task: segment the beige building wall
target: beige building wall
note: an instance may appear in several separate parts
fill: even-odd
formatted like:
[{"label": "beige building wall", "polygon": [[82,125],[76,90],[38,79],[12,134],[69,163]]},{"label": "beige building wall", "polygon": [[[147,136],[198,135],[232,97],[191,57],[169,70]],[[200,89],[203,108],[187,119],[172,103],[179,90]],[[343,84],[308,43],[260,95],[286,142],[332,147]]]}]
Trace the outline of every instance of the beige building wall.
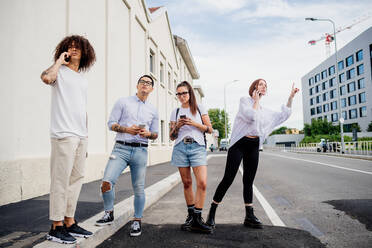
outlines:
[{"label": "beige building wall", "polygon": [[[53,53],[57,43],[67,35],[74,34],[82,35],[89,39],[96,52],[97,62],[86,75],[89,82],[88,100],[89,142],[86,176],[86,182],[102,178],[107,159],[113,146],[115,133],[108,131],[107,120],[113,106],[118,98],[135,94],[138,77],[144,74],[151,74],[156,79],[155,88],[149,100],[158,108],[162,130],[158,138],[149,148],[149,165],[169,161],[173,145],[168,136],[169,129],[168,125],[171,110],[179,105],[174,93],[176,84],[183,80],[191,81],[199,77],[193,63],[185,62],[183,57],[192,55],[179,51],[171,31],[166,8],[161,8],[151,14],[144,0],[14,0],[0,2],[0,28],[2,35],[0,44],[3,48],[2,57],[9,59],[1,61],[0,72],[1,84],[0,97],[1,101],[0,110],[2,121],[0,125],[0,169],[0,205],[11,203],[49,193],[49,173],[50,139],[49,134],[51,94],[49,86],[42,84],[39,74],[53,63]],[[154,54],[154,71],[150,72],[150,52]]]}]

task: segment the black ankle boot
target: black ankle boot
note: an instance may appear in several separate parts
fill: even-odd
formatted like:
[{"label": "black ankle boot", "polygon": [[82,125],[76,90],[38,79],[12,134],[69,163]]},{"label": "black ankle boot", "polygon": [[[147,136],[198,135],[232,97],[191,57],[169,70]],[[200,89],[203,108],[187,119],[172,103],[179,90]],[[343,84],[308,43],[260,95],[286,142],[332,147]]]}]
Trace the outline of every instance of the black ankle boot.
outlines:
[{"label": "black ankle boot", "polygon": [[188,231],[190,231],[191,226],[193,222],[193,219],[194,209],[188,209],[188,215],[185,221],[185,223],[181,225],[181,230]]},{"label": "black ankle boot", "polygon": [[213,228],[205,223],[204,222],[201,216],[201,212],[195,213],[194,211],[193,217],[193,221],[191,227],[191,231],[202,233],[207,233],[209,234],[213,232]]},{"label": "black ankle boot", "polygon": [[245,207],[246,211],[246,216],[244,221],[244,225],[247,227],[249,227],[261,229],[263,228],[261,221],[254,215],[253,211],[253,207],[251,206],[247,206]]},{"label": "black ankle boot", "polygon": [[206,224],[210,226],[214,229],[215,227],[215,215],[218,204],[212,203],[210,208],[209,213],[208,215]]}]

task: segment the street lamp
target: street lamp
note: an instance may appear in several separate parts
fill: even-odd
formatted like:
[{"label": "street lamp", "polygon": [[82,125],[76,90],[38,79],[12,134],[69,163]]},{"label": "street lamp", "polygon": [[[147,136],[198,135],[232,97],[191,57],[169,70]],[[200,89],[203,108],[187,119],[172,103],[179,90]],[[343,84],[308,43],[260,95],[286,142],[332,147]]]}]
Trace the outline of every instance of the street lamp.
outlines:
[{"label": "street lamp", "polygon": [[333,26],[333,34],[335,49],[335,62],[336,80],[338,88],[338,92],[337,97],[338,95],[339,109],[339,118],[341,138],[341,152],[344,153],[344,144],[343,125],[344,119],[342,116],[341,106],[340,89],[340,85],[338,73],[338,66],[337,51],[336,38],[336,34],[335,23],[330,19],[322,19],[307,17],[309,18],[305,18],[306,21],[322,21],[331,22]]},{"label": "street lamp", "polygon": [[224,116],[224,120],[225,134],[225,138],[227,142],[227,122],[226,118],[227,120],[226,115],[227,115],[226,108],[226,89],[227,85],[228,85],[232,83],[240,81],[238,80],[235,80],[228,82],[224,84],[224,113],[225,111]]}]

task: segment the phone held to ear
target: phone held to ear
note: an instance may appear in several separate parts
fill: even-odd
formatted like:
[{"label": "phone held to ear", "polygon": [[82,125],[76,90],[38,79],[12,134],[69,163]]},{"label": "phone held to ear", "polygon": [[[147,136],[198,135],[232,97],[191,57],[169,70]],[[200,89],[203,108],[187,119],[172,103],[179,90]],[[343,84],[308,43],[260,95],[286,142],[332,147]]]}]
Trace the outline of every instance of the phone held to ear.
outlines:
[{"label": "phone held to ear", "polygon": [[65,53],[64,60],[67,62],[69,62],[71,57],[66,54]]}]

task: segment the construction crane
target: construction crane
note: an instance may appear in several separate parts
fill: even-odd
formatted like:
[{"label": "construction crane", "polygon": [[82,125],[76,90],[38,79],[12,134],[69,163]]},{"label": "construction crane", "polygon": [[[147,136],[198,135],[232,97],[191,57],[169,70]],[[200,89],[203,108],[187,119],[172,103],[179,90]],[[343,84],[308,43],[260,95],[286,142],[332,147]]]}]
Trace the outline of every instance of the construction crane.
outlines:
[{"label": "construction crane", "polygon": [[[312,40],[308,41],[308,44],[311,45],[315,45],[319,42],[323,40],[325,41],[326,55],[327,59],[330,55],[331,51],[330,47],[330,43],[334,40],[333,34],[325,33],[322,37],[316,40]],[[344,27],[340,27],[336,29],[336,34],[341,32],[345,30],[351,29],[354,26],[372,17],[372,14],[369,13],[369,14],[363,16],[353,21],[353,23],[349,25]]]}]

